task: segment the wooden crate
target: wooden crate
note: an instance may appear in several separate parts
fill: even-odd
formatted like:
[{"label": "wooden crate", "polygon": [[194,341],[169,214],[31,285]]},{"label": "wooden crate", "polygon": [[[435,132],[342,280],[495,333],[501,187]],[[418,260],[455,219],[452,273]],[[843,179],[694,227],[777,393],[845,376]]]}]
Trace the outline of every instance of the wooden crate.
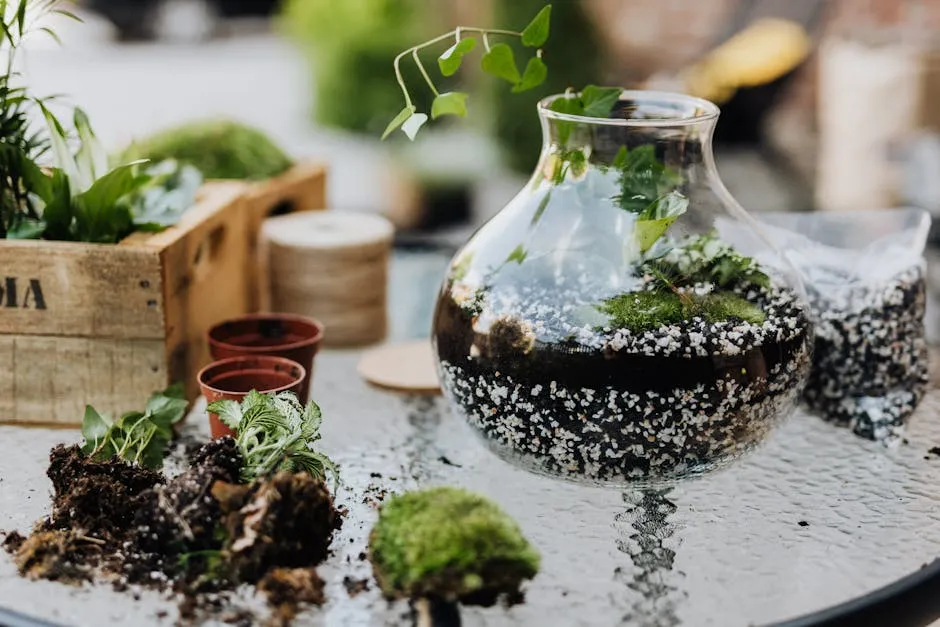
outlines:
[{"label": "wooden crate", "polygon": [[136,233],[116,245],[37,241],[0,240],[0,356],[7,366],[0,372],[0,422],[80,424],[86,403],[113,414],[141,408],[149,394],[175,381],[184,381],[189,398],[199,395],[196,373],[210,358],[204,335],[211,324],[249,311],[253,288],[244,275],[249,244],[246,184],[237,182],[207,184],[201,190],[195,206],[186,212],[178,225],[157,234]]}]

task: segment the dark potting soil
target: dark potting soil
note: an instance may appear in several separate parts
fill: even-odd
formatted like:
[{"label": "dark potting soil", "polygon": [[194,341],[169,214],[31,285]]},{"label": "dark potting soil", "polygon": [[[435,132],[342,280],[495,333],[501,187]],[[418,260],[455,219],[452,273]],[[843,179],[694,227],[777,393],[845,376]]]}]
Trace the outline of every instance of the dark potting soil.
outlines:
[{"label": "dark potting soil", "polygon": [[507,311],[489,322],[486,332],[478,332],[480,311],[443,298],[436,313],[435,332],[445,385],[466,417],[497,453],[540,472],[594,482],[671,478],[709,468],[742,453],[762,441],[773,426],[795,406],[800,384],[809,368],[808,318],[789,291],[779,288],[766,293],[747,293],[767,316],[761,325],[734,320],[713,324],[697,318],[637,334],[621,329],[580,327],[566,323],[558,295],[520,294],[516,301],[526,304],[515,314]]},{"label": "dark potting soil", "polygon": [[[342,520],[323,481],[306,474],[282,473],[247,485],[237,484],[241,462],[234,440],[228,436],[205,444],[190,456],[188,469],[168,481],[161,474],[117,461],[92,462],[76,447],[58,447],[51,452],[49,474],[55,489],[52,517],[39,523],[27,539],[15,533],[8,534],[3,544],[24,576],[75,583],[88,580],[110,581],[119,591],[131,584],[182,594],[181,617],[195,620],[202,615],[220,616],[231,608],[225,596],[240,584],[267,581],[266,590],[278,589],[277,601],[272,601],[279,624],[287,624],[302,603],[322,604],[322,583],[312,570],[325,559],[332,536]],[[296,589],[295,599],[288,598],[291,588]]]},{"label": "dark potting soil", "polygon": [[288,625],[296,616],[302,606],[306,604],[320,606],[325,603],[324,582],[319,576],[314,568],[275,568],[266,573],[264,577],[258,582],[258,590],[265,594],[270,605],[275,608],[275,616],[272,623],[276,625]]},{"label": "dark potting soil", "polygon": [[866,286],[827,287],[819,290],[809,285],[808,296],[818,319],[813,365],[804,393],[804,400],[809,407],[830,421],[850,427],[855,433],[868,439],[892,442],[898,439],[905,423],[925,395],[929,383],[927,342],[925,336],[926,282],[923,268],[915,265],[887,281]]},{"label": "dark potting soil", "polygon": [[114,460],[106,462],[92,462],[83,454],[78,446],[67,447],[60,445],[51,450],[47,474],[51,481],[54,490],[52,515],[48,525],[52,529],[73,530],[103,540],[112,540],[122,537],[133,524],[136,513],[147,498],[141,495],[165,481],[160,473]]},{"label": "dark potting soil", "polygon": [[227,558],[233,573],[239,581],[256,582],[274,567],[299,568],[317,565],[326,558],[334,531],[341,527],[342,518],[334,507],[332,498],[324,482],[305,473],[292,473],[283,471],[264,481],[256,481],[248,485],[217,483],[212,492],[222,511],[221,523],[226,530],[227,542]]}]

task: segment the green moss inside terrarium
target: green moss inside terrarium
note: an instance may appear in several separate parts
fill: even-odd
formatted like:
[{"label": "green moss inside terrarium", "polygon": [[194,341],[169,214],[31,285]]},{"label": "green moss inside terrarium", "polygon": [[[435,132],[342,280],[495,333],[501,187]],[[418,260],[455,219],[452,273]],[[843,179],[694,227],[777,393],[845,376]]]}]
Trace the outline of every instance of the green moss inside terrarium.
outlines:
[{"label": "green moss inside terrarium", "polygon": [[540,556],[523,536],[517,524],[494,503],[483,497],[458,488],[440,487],[395,496],[384,505],[370,538],[370,556],[379,583],[386,596],[409,598],[439,598],[469,602],[503,594],[516,595],[523,580],[534,578],[539,568]]},{"label": "green moss inside terrarium", "polygon": [[627,329],[635,333],[641,333],[694,318],[700,317],[711,323],[728,320],[739,320],[760,325],[765,319],[765,314],[758,306],[733,293],[727,292],[719,292],[702,296],[669,292],[643,291],[618,295],[607,300],[596,308],[609,317],[607,326]]}]

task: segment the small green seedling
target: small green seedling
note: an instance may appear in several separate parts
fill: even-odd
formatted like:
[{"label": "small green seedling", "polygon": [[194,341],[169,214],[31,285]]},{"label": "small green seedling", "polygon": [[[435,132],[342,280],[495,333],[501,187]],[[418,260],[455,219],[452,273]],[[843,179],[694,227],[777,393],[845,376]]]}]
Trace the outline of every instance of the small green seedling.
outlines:
[{"label": "small green seedling", "polygon": [[332,474],[335,483],[338,479],[338,466],[325,455],[313,449],[313,445],[321,436],[322,413],[318,405],[311,400],[304,408],[293,393],[262,394],[253,390],[240,403],[232,400],[219,400],[208,405],[207,411],[218,415],[221,422],[236,432],[236,444],[243,460],[241,475],[242,480],[248,482],[256,478],[270,475],[280,470],[295,472],[307,472],[318,479],[325,479],[327,474]]},{"label": "small green seedling", "polygon": [[86,407],[82,425],[82,433],[85,439],[81,451],[94,460],[102,462],[115,458],[133,464],[152,469],[161,468],[169,444],[173,437],[173,428],[185,415],[190,402],[186,400],[182,384],[176,384],[151,396],[143,412],[138,411],[125,413],[118,420],[113,420],[107,415],[100,414],[90,405]]}]

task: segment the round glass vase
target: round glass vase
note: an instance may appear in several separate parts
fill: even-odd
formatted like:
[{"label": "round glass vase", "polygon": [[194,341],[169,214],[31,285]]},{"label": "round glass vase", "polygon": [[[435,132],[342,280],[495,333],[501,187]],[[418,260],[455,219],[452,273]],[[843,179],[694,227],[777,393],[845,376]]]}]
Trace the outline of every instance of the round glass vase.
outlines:
[{"label": "round glass vase", "polygon": [[529,183],[504,209],[474,234],[450,264],[436,305],[432,334],[445,396],[497,455],[534,472],[596,484],[619,485],[666,482],[719,467],[760,443],[795,408],[810,367],[813,330],[803,287],[795,270],[724,187],[715,168],[711,140],[719,112],[715,104],[689,96],[661,92],[623,91],[607,119],[556,113],[551,103],[568,95],[549,97],[538,104],[544,139],[540,161]]}]

